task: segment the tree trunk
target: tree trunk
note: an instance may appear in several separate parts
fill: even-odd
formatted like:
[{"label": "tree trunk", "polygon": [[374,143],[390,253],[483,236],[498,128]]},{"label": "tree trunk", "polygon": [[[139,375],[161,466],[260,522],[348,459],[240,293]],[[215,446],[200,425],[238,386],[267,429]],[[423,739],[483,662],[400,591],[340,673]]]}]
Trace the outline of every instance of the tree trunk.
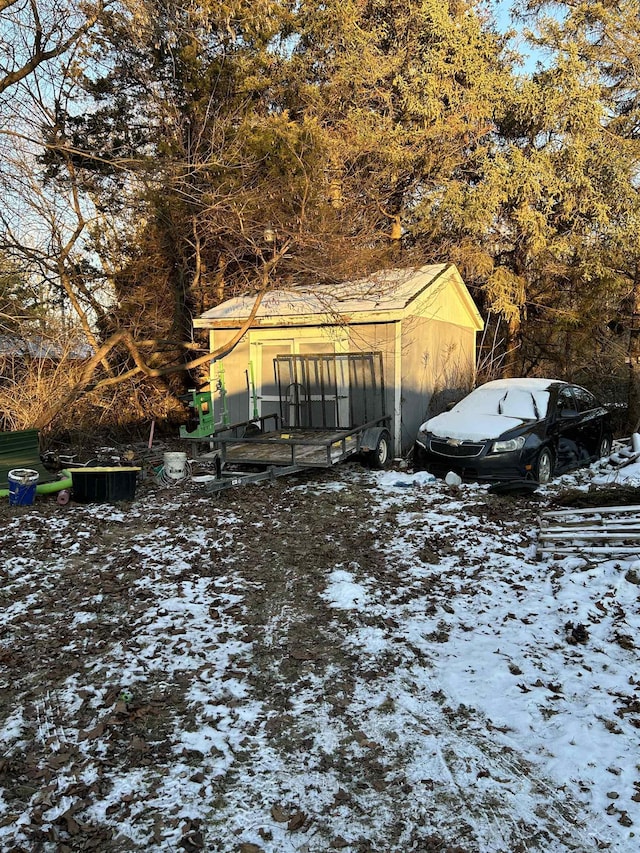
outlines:
[{"label": "tree trunk", "polygon": [[522,328],[522,324],[520,312],[509,317],[503,374],[504,378],[510,378],[517,377],[520,372],[519,362],[521,344]]},{"label": "tree trunk", "polygon": [[636,267],[633,290],[630,299],[629,343],[627,360],[628,364],[628,423],[631,430],[636,433],[640,428],[640,268]]}]

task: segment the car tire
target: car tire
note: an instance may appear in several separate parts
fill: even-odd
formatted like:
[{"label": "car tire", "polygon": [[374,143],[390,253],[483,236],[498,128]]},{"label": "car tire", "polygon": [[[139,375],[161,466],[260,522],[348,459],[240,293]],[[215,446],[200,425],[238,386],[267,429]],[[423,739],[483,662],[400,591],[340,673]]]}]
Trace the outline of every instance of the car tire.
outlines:
[{"label": "car tire", "polygon": [[368,461],[369,465],[372,469],[381,470],[385,468],[389,461],[390,455],[390,434],[384,429],[380,434],[377,441],[376,447],[368,456]]},{"label": "car tire", "polygon": [[598,458],[602,459],[611,455],[612,447],[612,439],[610,435],[606,435],[601,438],[598,450]]},{"label": "car tire", "polygon": [[543,485],[548,483],[552,476],[554,467],[554,458],[550,449],[545,447],[538,454],[535,465],[535,478],[537,482]]}]

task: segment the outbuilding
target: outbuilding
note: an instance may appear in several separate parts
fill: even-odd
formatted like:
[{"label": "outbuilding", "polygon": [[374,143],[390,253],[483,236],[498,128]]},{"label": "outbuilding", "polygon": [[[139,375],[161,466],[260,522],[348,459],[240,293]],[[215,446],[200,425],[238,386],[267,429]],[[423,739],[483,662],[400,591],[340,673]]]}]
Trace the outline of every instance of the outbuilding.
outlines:
[{"label": "outbuilding", "polygon": [[[404,453],[412,444],[418,427],[425,418],[434,395],[447,391],[470,389],[474,381],[476,357],[476,335],[483,327],[482,318],[455,264],[437,264],[415,269],[387,269],[362,280],[267,292],[242,338],[230,352],[211,364],[211,388],[215,390],[213,420],[240,421],[276,412],[281,404],[273,361],[282,356],[314,359],[346,358],[350,354],[372,354],[382,364],[381,390],[386,414],[390,415],[393,449],[396,454]],[[246,323],[255,304],[255,295],[233,298],[214,307],[195,320],[194,327],[209,331],[210,352],[225,346]]]}]

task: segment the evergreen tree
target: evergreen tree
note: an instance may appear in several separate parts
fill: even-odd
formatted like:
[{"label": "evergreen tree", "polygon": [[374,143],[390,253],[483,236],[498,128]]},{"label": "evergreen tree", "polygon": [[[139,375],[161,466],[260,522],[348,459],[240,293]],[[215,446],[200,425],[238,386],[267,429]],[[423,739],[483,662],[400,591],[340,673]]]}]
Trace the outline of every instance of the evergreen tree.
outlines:
[{"label": "evergreen tree", "polygon": [[335,0],[331,2],[302,4],[299,22],[300,35],[292,65],[297,83],[291,86],[294,110],[315,114],[326,138],[328,192],[345,230],[381,250],[393,259],[402,244],[407,259],[450,258],[453,241],[447,211],[459,196],[460,188],[475,179],[480,164],[495,144],[494,115],[511,79],[501,57],[502,41],[480,16],[478,3],[401,0],[391,5],[381,0]]},{"label": "evergreen tree", "polygon": [[[500,40],[477,16],[475,3],[403,2],[390,6],[377,0],[294,4],[266,2],[209,3],[194,7],[146,2],[136,16],[105,17],[104,44],[108,74],[85,82],[97,105],[89,115],[64,116],[74,148],[100,152],[93,191],[104,208],[113,212],[127,180],[134,189],[125,195],[128,210],[137,197],[144,227],[131,232],[126,259],[115,277],[119,300],[130,317],[162,317],[166,336],[188,334],[190,315],[258,282],[276,247],[290,247],[276,269],[281,281],[354,276],[381,265],[397,263],[403,246],[403,264],[450,256],[453,243],[448,210],[495,142],[494,114],[510,78],[499,58]],[[101,254],[113,254],[103,228],[96,244]],[[104,163],[136,162],[136,170],[104,167]],[[265,232],[277,237],[265,242]]]},{"label": "evergreen tree", "polygon": [[[541,140],[552,156],[556,184],[555,201],[545,219],[550,229],[551,242],[548,263],[541,263],[540,271],[556,289],[556,298],[549,301],[561,317],[571,318],[575,328],[591,328],[591,339],[602,335],[605,325],[614,325],[616,308],[628,316],[619,318],[630,330],[629,371],[630,415],[632,423],[640,422],[640,283],[638,279],[638,236],[640,223],[637,190],[639,95],[637,71],[640,43],[640,5],[637,1],[580,3],[526,1],[520,7],[524,19],[536,24],[528,33],[532,41],[546,50],[550,60],[548,69],[535,75],[532,85],[539,88],[539,103],[545,106],[529,110],[530,116],[542,115],[544,133],[535,123],[537,148]],[[585,322],[591,314],[595,323]],[[557,130],[549,135],[552,124]]]}]

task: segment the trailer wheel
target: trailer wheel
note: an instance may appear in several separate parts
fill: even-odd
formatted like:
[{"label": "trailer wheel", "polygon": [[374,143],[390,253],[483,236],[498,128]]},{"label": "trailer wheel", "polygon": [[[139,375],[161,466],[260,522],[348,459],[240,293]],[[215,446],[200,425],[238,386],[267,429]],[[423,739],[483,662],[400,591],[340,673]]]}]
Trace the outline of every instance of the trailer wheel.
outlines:
[{"label": "trailer wheel", "polygon": [[383,469],[388,464],[390,453],[390,433],[384,429],[380,434],[377,441],[376,448],[369,455],[368,459],[370,467],[377,470]]}]

